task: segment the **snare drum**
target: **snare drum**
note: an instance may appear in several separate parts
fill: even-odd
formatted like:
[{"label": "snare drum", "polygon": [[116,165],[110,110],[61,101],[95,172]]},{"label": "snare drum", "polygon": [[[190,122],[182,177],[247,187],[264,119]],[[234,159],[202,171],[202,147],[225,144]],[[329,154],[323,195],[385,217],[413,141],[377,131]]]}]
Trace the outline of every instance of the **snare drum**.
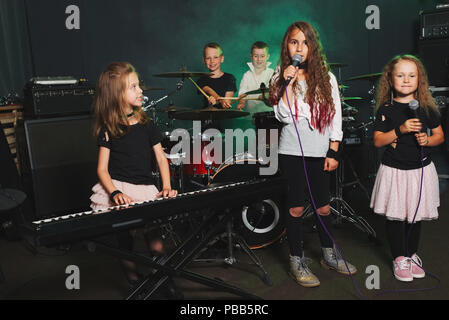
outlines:
[{"label": "snare drum", "polygon": [[[285,234],[284,217],[282,202],[279,198],[273,198],[250,204],[242,207],[237,216],[235,222],[235,227],[238,232],[245,240],[251,249],[256,249],[265,247],[279,240]],[[209,186],[218,185],[222,183],[226,183],[252,179],[258,176],[260,165],[257,159],[249,153],[245,152],[234,156],[226,160],[218,169],[212,178]]]}]

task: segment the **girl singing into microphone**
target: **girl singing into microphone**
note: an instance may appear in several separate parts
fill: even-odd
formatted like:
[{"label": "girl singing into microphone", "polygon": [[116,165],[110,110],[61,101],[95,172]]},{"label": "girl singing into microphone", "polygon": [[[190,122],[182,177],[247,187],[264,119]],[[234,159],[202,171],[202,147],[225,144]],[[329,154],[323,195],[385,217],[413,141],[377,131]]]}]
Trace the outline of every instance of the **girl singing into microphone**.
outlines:
[{"label": "girl singing into microphone", "polygon": [[[284,124],[280,137],[279,154],[280,168],[288,183],[287,205],[289,209],[286,220],[286,227],[290,253],[290,274],[298,284],[307,287],[316,287],[321,283],[309,268],[303,253],[301,224],[305,203],[309,195],[302,157],[304,155],[311,190],[320,219],[316,220],[323,256],[321,263],[324,268],[331,269],[344,274],[355,273],[357,269],[349,263],[346,264],[338,253],[326,231],[332,234],[332,221],[330,215],[330,172],[338,168],[338,148],[343,136],[341,104],[338,85],[335,77],[330,71],[316,30],[310,23],[299,21],[289,26],[284,36],[281,47],[281,60],[271,80],[270,93],[270,101],[274,108],[276,118]],[[292,66],[292,57],[300,54],[302,63],[297,67]],[[301,150],[296,128],[297,126],[302,146]],[[324,228],[319,220],[323,222]]]},{"label": "girl singing into microphone", "polygon": [[[440,124],[438,108],[430,92],[425,68],[419,59],[411,55],[401,55],[393,58],[384,68],[377,90],[377,110],[374,128],[374,146],[379,147],[386,147],[376,179],[371,200],[371,207],[376,213],[386,216],[386,232],[393,259],[393,270],[395,278],[401,281],[411,281],[415,278],[423,278],[425,274],[420,257],[417,254],[422,220],[436,220],[438,216],[439,198],[439,187],[438,176],[434,165],[431,160],[429,147],[437,146],[444,142],[444,134]],[[416,114],[411,112],[409,105],[412,100],[418,100],[419,108]]]}]

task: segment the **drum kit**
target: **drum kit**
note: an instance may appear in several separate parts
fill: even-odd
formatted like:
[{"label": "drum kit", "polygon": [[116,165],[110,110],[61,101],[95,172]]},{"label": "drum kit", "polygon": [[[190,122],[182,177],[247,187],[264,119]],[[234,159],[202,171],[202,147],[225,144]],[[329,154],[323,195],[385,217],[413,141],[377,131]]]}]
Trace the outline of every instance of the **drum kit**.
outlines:
[{"label": "drum kit", "polygon": [[[184,192],[215,185],[220,183],[232,181],[232,179],[255,178],[257,174],[254,164],[260,165],[257,157],[247,152],[235,155],[220,164],[202,157],[199,164],[192,164],[191,161],[186,161],[186,153],[171,153],[170,151],[174,144],[171,140],[171,133],[174,128],[173,120],[200,121],[204,122],[228,120],[247,116],[249,113],[244,111],[218,108],[210,106],[202,109],[192,109],[172,104],[162,108],[156,106],[161,102],[180,90],[181,90],[186,80],[192,83],[197,90],[207,99],[209,97],[198,85],[193,79],[210,74],[202,72],[195,72],[181,69],[181,71],[156,74],[154,77],[179,79],[175,90],[155,101],[144,101],[143,110],[150,113],[153,121],[159,128],[161,124],[157,115],[164,114],[168,117],[168,122],[163,124],[168,130],[162,130],[164,134],[162,145],[167,156],[174,185],[180,192]],[[261,233],[264,239],[258,238],[256,242],[249,243],[251,248],[259,248],[272,243],[272,239],[278,239],[283,231],[279,229],[279,217],[273,213],[280,212],[277,206],[267,202],[260,206],[274,215],[269,220],[267,228],[260,228],[259,224],[260,210],[256,208],[256,214],[252,213],[253,218],[249,218],[250,207],[242,209],[242,225],[253,225],[247,230],[254,235],[254,230],[271,230],[265,234]],[[337,190],[336,195],[332,200],[336,204],[333,209],[338,212],[338,216],[345,217],[371,236],[375,237],[375,233],[363,218],[356,216],[354,212],[342,198],[342,191],[345,186],[357,184],[367,193],[351,164],[350,165],[357,180],[349,183],[342,178],[344,171],[340,171],[337,181]],[[356,125],[355,118],[359,111],[348,103],[364,100],[360,97],[347,97],[343,94],[349,87],[342,84],[339,87],[341,95],[343,122],[343,128],[345,135],[361,129],[366,132],[368,127],[373,122]],[[263,128],[280,130],[282,126],[274,117],[274,112],[263,112],[252,115],[257,129]],[[239,100],[259,100],[268,105],[266,97],[269,89],[263,84],[259,89],[250,91],[239,97],[221,97],[217,100],[228,99],[235,102]],[[191,139],[201,143],[201,154],[203,154],[207,143],[212,137],[202,132]],[[382,74],[368,74],[350,78],[347,81],[364,80],[375,80]],[[341,63],[331,63],[330,68],[339,68],[339,78],[341,78],[340,69],[348,65]],[[361,144],[360,139],[348,139],[346,144]],[[161,90],[161,88],[150,88],[143,85],[143,91],[156,90]],[[155,172],[156,180],[160,182],[159,172]],[[243,160],[247,165],[243,167],[239,165]],[[256,98],[249,98],[250,95],[260,95]],[[341,214],[346,210],[350,216]],[[374,88],[369,92],[374,96]],[[246,209],[247,214],[243,214]]]},{"label": "drum kit", "polygon": [[[187,130],[191,137],[191,145],[196,142],[201,145],[201,158],[199,163],[192,161],[193,152],[189,155],[184,151],[177,153],[170,152],[179,141],[172,141],[174,127],[173,120],[192,121],[200,121],[205,124],[220,121],[239,118],[248,116],[250,112],[228,109],[223,109],[212,106],[199,109],[193,109],[171,104],[166,107],[156,107],[159,103],[174,94],[182,88],[186,80],[192,83],[195,88],[207,99],[209,97],[193,79],[210,75],[206,73],[189,71],[181,68],[182,71],[157,74],[154,77],[179,79],[175,90],[155,101],[144,100],[143,110],[149,113],[153,122],[159,129],[164,126],[162,146],[169,162],[172,185],[181,193],[215,186],[222,184],[248,180],[258,177],[260,163],[255,156],[248,152],[234,154],[221,163],[215,163],[212,152],[209,156],[205,156],[209,142],[216,138],[203,131],[199,133],[192,128]],[[242,209],[238,219],[241,220],[239,231],[246,241],[250,249],[262,248],[280,238],[284,230],[279,208],[275,201],[268,199],[261,203],[250,204]],[[249,92],[239,97],[221,97],[217,100],[228,99],[236,102],[240,100],[259,100],[267,103],[267,100],[262,98],[269,91],[263,84],[260,89]],[[268,122],[273,122],[274,116],[268,112],[263,115],[257,113],[257,122],[263,122],[262,126],[266,126]],[[154,172],[155,180],[161,185],[159,172]],[[150,90],[161,90],[158,88],[149,88],[143,85],[143,91]],[[161,122],[162,115],[166,115],[169,120],[165,123]],[[263,94],[258,98],[246,97],[254,94]],[[232,255],[225,260],[231,262],[235,260]],[[223,142],[225,134],[220,134]]]},{"label": "drum kit", "polygon": [[[174,129],[173,120],[201,121],[202,123],[210,121],[218,121],[237,118],[246,116],[250,113],[243,111],[217,108],[212,106],[200,109],[192,109],[171,104],[167,107],[160,108],[155,106],[178,91],[183,87],[185,80],[189,81],[207,98],[209,97],[196,83],[193,78],[208,76],[208,73],[188,71],[182,68],[179,72],[170,72],[154,75],[155,77],[168,78],[176,78],[180,79],[175,90],[155,101],[148,101],[144,103],[143,110],[152,114],[152,119],[156,127],[165,126],[166,130],[163,130],[163,137],[162,145],[169,162],[172,173],[177,179],[176,187],[180,192],[184,192],[188,187],[184,175],[190,176],[192,184],[202,187],[207,187],[212,181],[212,177],[218,168],[218,164],[212,163],[202,157],[200,158],[201,163],[196,164],[191,161],[185,161],[186,154],[185,152],[174,154],[170,152],[171,148],[176,144],[171,141],[171,133]],[[206,146],[206,142],[210,141],[211,137],[203,133],[193,135],[192,140],[201,144],[201,152]],[[161,124],[157,113],[162,113],[167,115],[168,119],[167,123]],[[160,175],[156,172],[157,181]],[[178,161],[171,161],[176,159]]]}]

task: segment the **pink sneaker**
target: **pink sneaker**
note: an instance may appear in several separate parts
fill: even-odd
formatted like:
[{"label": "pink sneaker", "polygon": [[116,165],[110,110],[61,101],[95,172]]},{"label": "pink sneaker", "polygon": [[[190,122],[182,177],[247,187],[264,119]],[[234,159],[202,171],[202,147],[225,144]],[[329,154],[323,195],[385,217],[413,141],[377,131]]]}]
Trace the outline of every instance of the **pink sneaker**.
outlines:
[{"label": "pink sneaker", "polygon": [[396,279],[401,280],[399,281],[409,282],[413,280],[413,276],[411,272],[411,259],[407,257],[402,256],[398,256],[393,262],[394,275]]},{"label": "pink sneaker", "polygon": [[423,268],[422,267],[422,261],[419,256],[416,253],[412,255],[411,260],[411,273],[414,279],[415,278],[424,278],[425,276],[425,272]]}]

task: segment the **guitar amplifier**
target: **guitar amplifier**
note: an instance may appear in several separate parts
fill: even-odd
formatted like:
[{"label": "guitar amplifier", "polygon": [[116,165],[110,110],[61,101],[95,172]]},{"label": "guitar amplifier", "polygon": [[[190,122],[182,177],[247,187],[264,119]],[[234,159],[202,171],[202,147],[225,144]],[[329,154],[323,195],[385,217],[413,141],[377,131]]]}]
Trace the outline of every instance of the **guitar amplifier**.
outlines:
[{"label": "guitar amplifier", "polygon": [[92,110],[93,97],[95,92],[95,88],[89,85],[77,83],[75,84],[61,84],[53,82],[57,84],[48,84],[43,82],[31,81],[25,86],[24,93],[24,112],[26,118],[40,118],[58,116],[65,116],[90,114]]},{"label": "guitar amplifier", "polygon": [[449,38],[449,5],[445,5],[440,8],[435,10],[425,11],[420,11],[420,39]]}]

